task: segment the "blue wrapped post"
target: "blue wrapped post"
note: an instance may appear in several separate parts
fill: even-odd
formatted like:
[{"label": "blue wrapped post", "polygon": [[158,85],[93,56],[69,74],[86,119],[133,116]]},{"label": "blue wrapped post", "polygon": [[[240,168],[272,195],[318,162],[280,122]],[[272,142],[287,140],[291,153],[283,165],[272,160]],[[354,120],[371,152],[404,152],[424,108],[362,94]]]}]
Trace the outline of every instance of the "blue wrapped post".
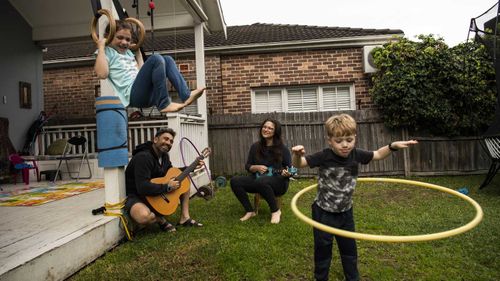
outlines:
[{"label": "blue wrapped post", "polygon": [[127,136],[128,132],[127,125],[128,123],[126,111],[118,97],[114,96],[104,96],[96,98],[96,114],[98,163],[98,166],[102,168],[109,168],[125,166],[128,162],[128,153]]}]

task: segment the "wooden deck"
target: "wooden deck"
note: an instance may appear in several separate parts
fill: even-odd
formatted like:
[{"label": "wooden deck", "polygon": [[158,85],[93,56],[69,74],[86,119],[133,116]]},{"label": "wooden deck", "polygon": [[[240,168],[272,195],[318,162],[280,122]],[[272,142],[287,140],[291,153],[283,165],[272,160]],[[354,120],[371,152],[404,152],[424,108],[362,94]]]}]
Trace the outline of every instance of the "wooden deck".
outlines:
[{"label": "wooden deck", "polygon": [[[104,188],[38,206],[28,207],[0,207],[0,280],[63,280],[71,275],[116,245],[123,235],[119,227],[119,219],[115,217],[109,217],[101,215],[92,215],[91,210],[104,205]],[[21,189],[24,185],[19,183],[15,185],[2,185],[3,190]],[[39,182],[32,186],[47,186],[49,182]]]}]

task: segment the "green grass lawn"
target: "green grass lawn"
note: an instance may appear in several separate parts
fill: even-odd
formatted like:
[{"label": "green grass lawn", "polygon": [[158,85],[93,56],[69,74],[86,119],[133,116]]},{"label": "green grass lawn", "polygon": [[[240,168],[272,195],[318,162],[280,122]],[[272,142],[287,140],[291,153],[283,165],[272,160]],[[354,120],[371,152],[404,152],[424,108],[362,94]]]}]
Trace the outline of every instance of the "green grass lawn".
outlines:
[{"label": "green grass lawn", "polygon": [[[245,213],[228,186],[217,190],[215,197],[208,201],[201,198],[194,198],[191,205],[191,216],[206,225],[202,228],[178,228],[177,233],[162,233],[156,226],[139,232],[134,241],[123,243],[73,276],[72,280],[312,280],[313,262],[313,249],[312,228],[295,217],[290,207],[291,198],[301,189],[315,183],[314,179],[303,179],[293,182],[283,200],[281,224],[270,225],[270,212],[267,204],[262,202],[258,216],[244,222],[238,220]],[[500,177],[482,190],[477,190],[484,176],[474,176],[413,178],[408,179],[432,183],[455,189],[466,186],[470,191],[469,195],[480,204],[484,212],[483,221],[475,228],[463,234],[435,241],[412,243],[387,243],[358,240],[359,268],[362,280],[500,280]],[[445,231],[468,223],[475,215],[475,209],[466,201],[446,193],[414,186],[391,184],[359,183],[354,196],[354,209],[357,232],[385,235],[415,235]],[[337,251],[335,246],[329,280],[344,280]],[[309,217],[314,193],[310,192],[299,199],[299,209]],[[179,215],[172,215],[168,220],[177,221]]]}]

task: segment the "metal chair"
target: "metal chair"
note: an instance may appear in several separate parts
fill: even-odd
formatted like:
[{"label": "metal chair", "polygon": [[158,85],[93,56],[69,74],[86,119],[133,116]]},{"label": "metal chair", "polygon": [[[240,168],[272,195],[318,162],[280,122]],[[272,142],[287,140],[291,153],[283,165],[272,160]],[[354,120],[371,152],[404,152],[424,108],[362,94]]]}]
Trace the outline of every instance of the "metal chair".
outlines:
[{"label": "metal chair", "polygon": [[[63,161],[65,161],[67,171],[71,178],[76,180],[83,179],[88,179],[92,178],[92,172],[90,164],[88,157],[87,143],[87,139],[82,136],[75,136],[68,140],[63,151],[64,151],[62,156],[56,158],[59,162],[53,182],[57,181],[57,177],[61,171],[61,166]],[[69,161],[74,160],[79,158],[80,164],[77,172],[70,169]],[[82,166],[86,162],[88,168],[89,176],[85,177],[80,177]],[[77,177],[73,177],[73,173],[78,173]],[[71,154],[74,150],[77,154]]]}]

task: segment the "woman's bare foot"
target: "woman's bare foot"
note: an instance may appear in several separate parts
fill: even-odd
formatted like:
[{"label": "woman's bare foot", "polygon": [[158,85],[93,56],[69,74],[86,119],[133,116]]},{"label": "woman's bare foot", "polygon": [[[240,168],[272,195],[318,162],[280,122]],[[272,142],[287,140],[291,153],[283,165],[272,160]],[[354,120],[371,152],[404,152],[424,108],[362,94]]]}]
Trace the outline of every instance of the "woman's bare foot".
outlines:
[{"label": "woman's bare foot", "polygon": [[278,224],[280,221],[281,212],[279,209],[278,211],[271,213],[271,223],[274,224]]},{"label": "woman's bare foot", "polygon": [[186,106],[183,104],[171,102],[169,105],[160,111],[161,113],[176,112],[177,112],[184,108]]},{"label": "woman's bare foot", "polygon": [[257,215],[256,214],[255,212],[247,212],[244,216],[240,218],[240,221],[245,221]]},{"label": "woman's bare foot", "polygon": [[184,102],[184,106],[188,106],[189,105],[198,99],[204,92],[206,88],[207,87],[202,87],[204,88],[199,88],[192,91],[191,90],[190,97]]}]

